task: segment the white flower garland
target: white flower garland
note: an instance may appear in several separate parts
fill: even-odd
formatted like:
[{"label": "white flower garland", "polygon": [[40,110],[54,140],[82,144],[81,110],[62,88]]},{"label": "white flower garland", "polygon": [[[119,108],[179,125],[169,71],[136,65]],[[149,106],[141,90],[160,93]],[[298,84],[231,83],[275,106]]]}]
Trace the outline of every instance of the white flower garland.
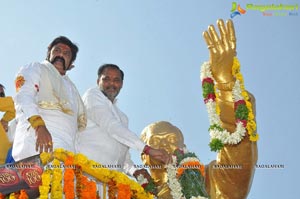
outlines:
[{"label": "white flower garland", "polygon": [[171,196],[172,194],[173,199],[185,199],[182,194],[182,188],[176,177],[177,168],[176,167],[177,158],[174,156],[172,156],[173,160],[172,162],[176,163],[174,164],[168,164],[167,166],[167,170],[168,184],[171,191]]},{"label": "white flower garland", "polygon": [[[223,144],[237,144],[242,140],[246,133],[246,128],[242,125],[244,124],[240,121],[236,123],[236,128],[235,132],[231,133],[225,129],[220,130],[215,128],[211,129],[210,130],[210,134],[211,140],[215,138],[221,140]],[[210,98],[206,104],[207,110],[208,112],[210,125],[216,125],[221,126],[221,121],[219,116],[216,112],[216,106],[217,106],[215,101],[211,99]],[[234,102],[245,99],[242,95],[242,91],[241,86],[239,80],[236,80],[232,91],[233,97]],[[215,81],[211,73],[211,68],[209,63],[208,62],[204,62],[201,68],[201,81],[206,78],[211,78],[215,83]]]},{"label": "white flower garland", "polygon": [[[173,161],[171,161],[175,164],[169,164],[167,165],[167,169],[168,185],[171,191],[172,192],[170,192],[173,198],[174,199],[186,199],[184,195],[183,197],[182,190],[182,188],[176,176],[177,171],[177,167],[176,164],[177,160],[176,156],[172,156]],[[185,163],[193,161],[201,163],[200,162],[200,160],[198,158],[194,157],[186,157],[188,158],[184,158],[179,164],[179,166],[184,164]],[[198,196],[194,196],[190,198],[193,199],[207,199],[206,197]],[[185,148],[184,152],[186,153],[187,151]]]}]

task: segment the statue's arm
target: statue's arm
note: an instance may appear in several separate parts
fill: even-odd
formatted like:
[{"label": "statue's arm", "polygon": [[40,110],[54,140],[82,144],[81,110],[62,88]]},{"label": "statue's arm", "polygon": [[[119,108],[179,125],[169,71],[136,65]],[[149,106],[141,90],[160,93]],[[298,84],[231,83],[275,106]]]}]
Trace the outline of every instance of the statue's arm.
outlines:
[{"label": "statue's arm", "polygon": [[[256,142],[250,141],[247,131],[242,141],[234,145],[225,144],[223,148],[218,152],[217,159],[209,164],[206,169],[206,188],[211,198],[225,199],[239,199],[246,198],[251,187],[255,166],[257,159],[257,147]],[[232,133],[236,130],[233,95],[232,89],[236,79],[232,74],[233,59],[236,54],[236,41],[234,29],[232,21],[227,21],[226,28],[223,20],[218,20],[218,27],[220,31],[220,38],[217,34],[215,28],[211,25],[203,35],[210,52],[210,62],[212,75],[216,82],[216,86],[219,91],[217,94],[216,102],[220,109],[220,118],[222,127]],[[252,105],[252,111],[255,117],[255,99],[253,95],[248,92],[249,99]]]},{"label": "statue's arm", "polygon": [[[212,199],[216,198],[217,199],[241,199],[246,198],[250,190],[255,169],[255,165],[257,160],[257,143],[249,140],[249,136],[247,133],[244,138],[239,144],[235,145],[225,145],[223,149],[217,153],[217,159],[209,164],[206,169],[206,184],[207,190]],[[222,100],[218,102],[222,113],[220,117],[224,127],[231,132],[235,130],[235,124],[234,117],[228,117],[228,115],[233,115],[233,102]],[[251,101],[254,109],[255,109],[255,101],[254,96],[250,94]],[[226,93],[230,95],[230,92]],[[254,114],[256,112],[253,110]]]}]

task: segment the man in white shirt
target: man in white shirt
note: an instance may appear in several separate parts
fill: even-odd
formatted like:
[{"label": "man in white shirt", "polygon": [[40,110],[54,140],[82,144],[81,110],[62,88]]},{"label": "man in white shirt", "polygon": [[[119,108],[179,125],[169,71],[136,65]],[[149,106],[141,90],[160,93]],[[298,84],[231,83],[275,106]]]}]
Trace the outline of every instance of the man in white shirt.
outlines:
[{"label": "man in white shirt", "polygon": [[50,152],[55,148],[63,148],[70,151],[75,151],[75,140],[77,132],[85,128],[86,122],[85,110],[80,96],[75,86],[65,73],[72,68],[78,52],[78,47],[67,38],[63,36],[61,36],[54,39],[48,47],[47,57],[45,61],[32,63],[21,68],[18,73],[15,81],[17,93],[15,97],[16,117],[18,121],[16,129],[12,152],[13,158],[17,161],[42,152]]},{"label": "man in white shirt", "polygon": [[[82,133],[78,135],[78,140],[77,149],[79,153],[82,153],[105,166],[111,167],[118,170],[123,171],[131,175],[137,176],[141,171],[136,169],[129,155],[129,147],[143,153],[148,154],[154,158],[164,163],[168,163],[171,159],[166,151],[152,148],[147,145],[139,139],[137,135],[128,129],[128,117],[116,106],[116,97],[119,93],[123,84],[124,73],[117,65],[111,64],[104,64],[98,70],[97,87],[91,88],[83,95],[83,101],[87,111],[88,124],[86,130]],[[142,170],[143,173],[146,170]]]}]

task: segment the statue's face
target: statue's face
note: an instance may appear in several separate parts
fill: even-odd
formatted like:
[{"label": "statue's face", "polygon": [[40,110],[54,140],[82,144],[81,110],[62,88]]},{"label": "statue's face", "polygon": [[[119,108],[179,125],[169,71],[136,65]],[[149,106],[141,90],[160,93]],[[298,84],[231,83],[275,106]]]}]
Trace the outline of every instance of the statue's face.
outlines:
[{"label": "statue's face", "polygon": [[[154,148],[158,149],[162,149],[166,150],[169,154],[173,154],[174,151],[178,148],[184,148],[184,141],[183,136],[181,132],[178,128],[167,122],[158,122],[150,125],[145,128],[142,134],[142,138],[145,143]],[[147,155],[142,155],[142,159],[144,164],[151,165],[150,169],[151,175],[155,181],[155,182],[159,184],[163,184],[167,183],[168,179],[166,169],[163,165],[163,163],[157,161],[151,158]]]},{"label": "statue's face", "polygon": [[[160,122],[153,124],[146,127],[143,133],[144,137],[143,136],[143,141],[144,141],[150,146],[157,149],[162,149],[166,150],[169,154],[173,154],[173,153],[177,148],[181,148],[181,150],[184,146],[184,143],[183,136],[181,132],[178,128],[167,122]],[[147,156],[142,156],[142,158],[145,164],[154,165],[162,165],[159,162],[152,159]]]},{"label": "statue's face", "polygon": [[151,147],[159,149],[163,149],[167,151],[170,155],[171,154],[178,148],[182,148],[183,144],[183,141],[181,137],[178,132],[161,132],[158,134],[152,134],[149,138],[148,143]]}]

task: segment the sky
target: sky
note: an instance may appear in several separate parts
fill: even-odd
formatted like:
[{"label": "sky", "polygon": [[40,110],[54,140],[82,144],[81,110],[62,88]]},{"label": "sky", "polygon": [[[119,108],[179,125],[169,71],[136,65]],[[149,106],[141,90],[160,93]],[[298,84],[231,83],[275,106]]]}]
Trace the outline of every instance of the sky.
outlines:
[{"label": "sky", "polygon": [[[6,86],[6,95],[15,96],[14,81],[15,75],[20,67],[31,62],[45,60],[48,45],[56,36],[65,35],[80,46],[74,69],[68,73],[82,95],[89,88],[96,85],[97,68],[104,63],[118,64],[125,74],[123,89],[118,97],[118,106],[129,116],[129,128],[138,135],[150,123],[162,120],[168,121],[180,128],[184,135],[185,142],[189,150],[195,152],[203,163],[207,164],[216,158],[216,153],[209,150],[208,117],[203,101],[200,77],[200,65],[209,59],[209,54],[201,33],[211,24],[216,24],[217,19],[229,20],[233,1],[167,0],[45,0],[28,0],[24,1],[10,0],[0,0],[0,82]],[[283,198],[290,199],[297,198],[299,181],[299,164],[297,149],[300,134],[299,129],[300,93],[298,88],[300,68],[299,60],[300,32],[299,0],[279,1],[275,0],[267,1],[235,1],[247,12],[233,17],[237,40],[237,56],[240,61],[246,89],[252,92],[256,97],[257,127],[260,138],[258,142],[258,165],[284,165],[279,169],[266,169],[257,167],[248,199]],[[295,6],[295,10],[268,10],[264,12],[250,9],[249,4],[258,5],[286,5]],[[141,162],[137,151],[131,151],[133,159],[137,164]]]}]

